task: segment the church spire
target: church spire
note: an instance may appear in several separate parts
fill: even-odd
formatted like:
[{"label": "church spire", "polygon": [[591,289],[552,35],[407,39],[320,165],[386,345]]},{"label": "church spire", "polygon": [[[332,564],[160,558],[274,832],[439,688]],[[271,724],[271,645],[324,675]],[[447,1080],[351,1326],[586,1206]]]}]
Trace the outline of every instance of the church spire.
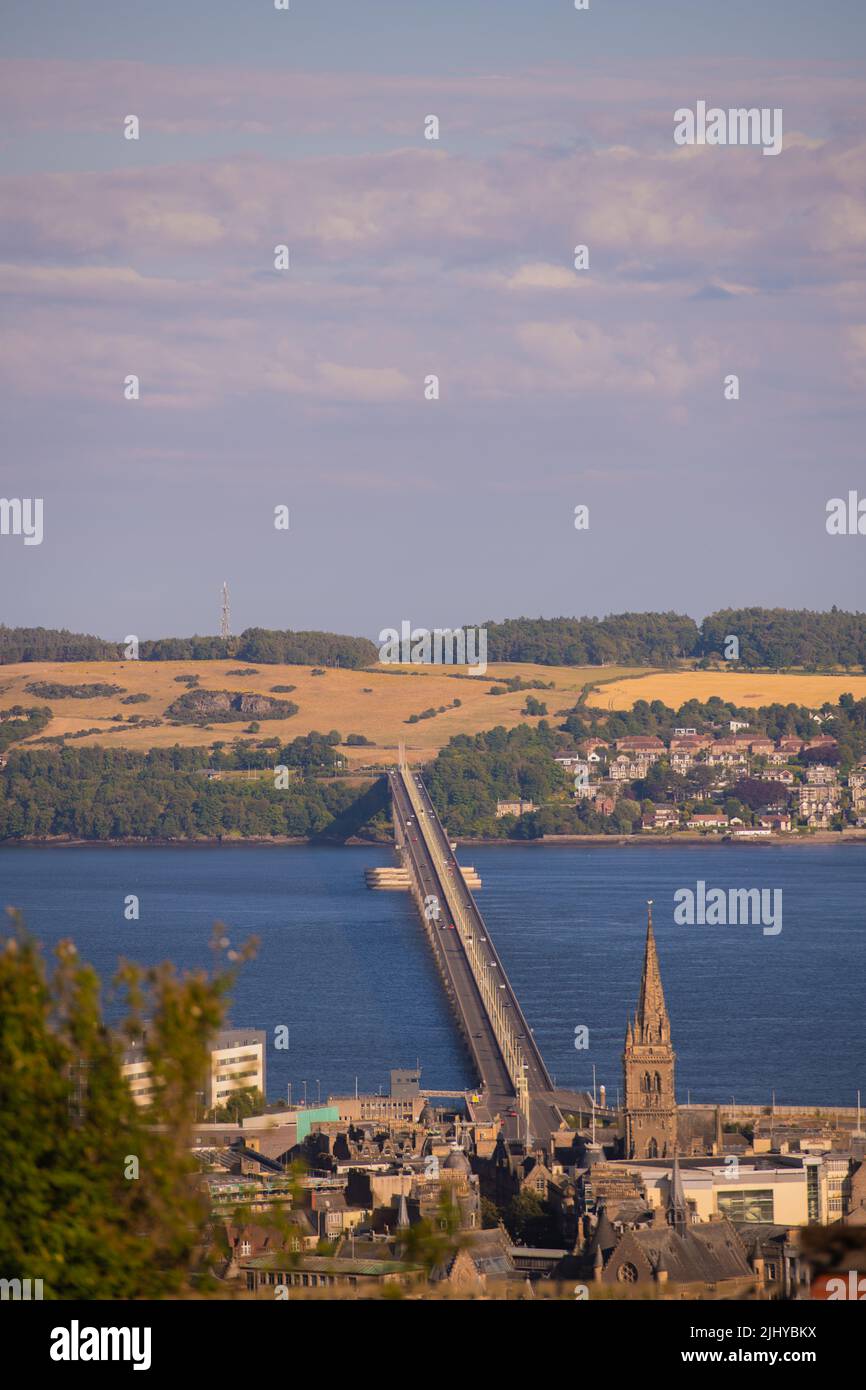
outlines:
[{"label": "church spire", "polygon": [[670,1037],[669,1021],[664,996],[653,929],[652,914],[652,900],[648,900],[648,920],[645,953],[635,1025],[635,1039],[645,1043],[668,1041]]},{"label": "church spire", "polygon": [[624,1098],[624,1156],[629,1159],[638,1158],[658,1159],[672,1156],[676,1152],[677,1124],[675,1081],[675,1054],[671,1045],[670,1024],[663,991],[652,921],[652,902],[649,902],[645,950],[637,1010],[627,1027],[625,1048],[623,1054]]},{"label": "church spire", "polygon": [[667,1210],[669,1223],[674,1227],[678,1234],[682,1235],[686,1232],[688,1217],[688,1208],[679,1163],[679,1153],[675,1151],[673,1165],[670,1180]]}]

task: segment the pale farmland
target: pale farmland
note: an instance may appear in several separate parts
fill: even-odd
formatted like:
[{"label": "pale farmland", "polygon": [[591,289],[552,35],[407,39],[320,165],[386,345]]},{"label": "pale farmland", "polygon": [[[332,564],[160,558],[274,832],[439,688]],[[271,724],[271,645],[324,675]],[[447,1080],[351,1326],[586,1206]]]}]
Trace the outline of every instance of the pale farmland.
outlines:
[{"label": "pale farmland", "polygon": [[639,698],[648,702],[659,700],[669,707],[677,709],[690,698],[705,701],[714,695],[743,707],[757,708],[775,703],[793,703],[817,710],[825,702],[836,703],[841,693],[850,692],[857,700],[866,697],[866,675],[775,674],[732,671],[687,671],[671,672],[653,671],[634,679],[606,681],[588,692],[587,704],[599,709],[622,710],[630,708]]},{"label": "pale farmland", "polygon": [[[0,709],[15,705],[50,707],[54,715],[42,738],[96,728],[99,732],[70,741],[72,748],[93,745],[145,749],[149,747],[204,746],[241,737],[257,740],[277,736],[282,742],[313,731],[363,734],[376,746],[344,748],[342,753],[354,766],[391,763],[399,741],[405,741],[408,757],[419,762],[430,758],[456,734],[472,734],[498,725],[537,724],[539,719],[520,715],[529,693],[545,703],[551,716],[575,704],[585,683],[598,673],[598,668],[558,668],[510,664],[491,666],[485,675],[460,680],[442,670],[406,668],[411,674],[397,675],[369,670],[326,669],[324,676],[313,676],[308,666],[258,666],[256,675],[232,676],[227,672],[242,668],[237,661],[30,663],[0,667]],[[258,718],[260,732],[245,736],[246,720],[200,727],[165,723],[155,728],[140,728],[127,722],[130,713],[146,720],[165,717],[165,709],[189,688],[174,679],[179,675],[199,676],[198,690],[271,694],[273,685],[296,686],[290,694],[274,693],[274,698],[294,701],[299,713],[287,719]],[[44,697],[25,690],[33,681],[65,685],[104,684],[122,686],[122,693],[98,698]],[[500,679],[513,676],[556,682],[553,690],[489,695],[490,688]],[[415,724],[405,723],[410,715],[451,703],[457,697],[462,705]],[[147,693],[147,703],[122,705],[124,696]],[[627,675],[627,668],[605,668],[613,675]],[[112,718],[123,715],[122,724]]]},{"label": "pale farmland", "polygon": [[[814,708],[848,690],[858,698],[866,697],[866,675],[792,675],[690,671],[668,672],[612,667],[557,667],[511,663],[491,666],[484,676],[455,680],[455,670],[407,668],[407,675],[328,668],[323,676],[313,676],[308,666],[260,666],[255,675],[229,676],[230,669],[242,669],[236,661],[120,662],[32,663],[0,667],[0,707],[48,705],[54,716],[42,736],[70,735],[89,728],[98,732],[69,741],[72,748],[96,744],[142,749],[175,745],[207,747],[219,740],[278,738],[283,742],[312,731],[364,734],[375,745],[341,749],[352,766],[390,764],[401,739],[412,762],[426,761],[457,734],[473,734],[499,725],[538,724],[539,718],[522,715],[528,693],[545,704],[551,719],[575,705],[585,684],[600,677],[603,683],[591,690],[587,703],[603,710],[629,709],[637,699],[660,700],[676,709],[690,697],[705,700],[714,695],[747,707],[792,702]],[[199,726],[170,724],[164,710],[189,688],[174,679],[179,675],[198,675],[200,690],[256,693],[294,701],[300,711],[289,719],[258,719],[259,733],[244,734],[248,720]],[[111,684],[122,686],[122,693],[92,699],[43,697],[25,689],[36,680],[64,685]],[[510,676],[554,682],[554,689],[491,695],[491,686]],[[413,724],[405,722],[411,714],[449,704],[457,697],[462,705]],[[128,722],[128,715],[165,721],[157,728],[142,728]],[[148,694],[147,703],[122,705],[124,696]],[[271,691],[275,685],[295,686],[289,695]]]}]

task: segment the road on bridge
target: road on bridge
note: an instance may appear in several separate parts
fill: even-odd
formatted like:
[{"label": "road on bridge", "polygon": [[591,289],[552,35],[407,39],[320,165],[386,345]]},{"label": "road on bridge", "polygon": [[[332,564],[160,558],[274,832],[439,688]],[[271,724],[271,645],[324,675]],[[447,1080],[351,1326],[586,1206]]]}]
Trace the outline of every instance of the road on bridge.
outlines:
[{"label": "road on bridge", "polygon": [[[484,1092],[483,1099],[491,1115],[500,1113],[507,1137],[526,1139],[519,1129],[514,1085],[496,1039],[495,1032],[473,974],[460,931],[449,926],[455,918],[448,903],[458,900],[486,967],[494,977],[522,1053],[529,1094],[530,1132],[533,1140],[546,1144],[549,1134],[562,1126],[562,1117],[553,1097],[553,1085],[542,1057],[475,900],[466,885],[447,838],[420,774],[396,769],[389,772],[395,822],[398,818],[410,867],[423,898],[433,895],[442,906],[438,923],[434,923],[433,941],[459,1011]],[[404,779],[412,778],[423,815],[416,816]]]}]

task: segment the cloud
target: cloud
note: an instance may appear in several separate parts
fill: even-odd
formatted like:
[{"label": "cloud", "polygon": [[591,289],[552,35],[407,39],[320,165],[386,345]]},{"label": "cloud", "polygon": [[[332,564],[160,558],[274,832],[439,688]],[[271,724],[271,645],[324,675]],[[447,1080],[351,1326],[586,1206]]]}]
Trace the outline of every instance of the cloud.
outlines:
[{"label": "cloud", "polygon": [[629,395],[648,392],[666,397],[679,397],[708,369],[706,364],[688,360],[671,339],[650,324],[630,323],[627,335],[610,332],[596,323],[585,321],[547,321],[522,323],[517,330],[516,337],[525,354],[533,389],[563,392],[602,392]]},{"label": "cloud", "polygon": [[290,244],[295,265],[306,273],[315,266],[389,270],[419,258],[457,269],[470,259],[511,275],[511,288],[572,286],[572,247],[579,241],[589,244],[593,270],[608,273],[640,265],[646,276],[762,284],[769,274],[831,282],[842,264],[862,266],[866,247],[866,146],[830,147],[785,149],[778,160],[766,161],[754,149],[687,149],[654,154],[621,148],[561,152],[515,150],[489,157],[457,155],[436,149],[406,149],[368,155],[273,159],[250,157],[109,171],[9,176],[1,182],[6,201],[15,210],[0,231],[0,254],[14,262],[170,267],[192,257],[203,276],[214,266],[262,273],[272,268],[275,244]]},{"label": "cloud", "polygon": [[571,290],[577,288],[579,283],[577,272],[567,270],[564,266],[540,262],[521,265],[505,282],[509,289],[552,290]]},{"label": "cloud", "polygon": [[[398,408],[415,401],[431,370],[443,378],[443,401],[617,394],[684,409],[690,391],[706,388],[724,363],[772,365],[777,381],[803,380],[805,335],[822,339],[821,369],[830,378],[860,377],[866,296],[866,146],[859,135],[816,135],[787,122],[782,156],[767,161],[754,149],[677,148],[672,144],[672,93],[680,80],[658,71],[593,74],[578,84],[566,69],[433,82],[356,74],[300,74],[297,84],[280,73],[107,64],[15,64],[1,108],[17,127],[113,129],[114,113],[140,109],[144,128],[182,129],[213,116],[213,128],[282,129],[297,116],[300,131],[357,133],[388,127],[398,145],[322,154],[312,139],[305,153],[196,158],[137,163],[118,135],[117,168],[8,175],[0,185],[11,212],[0,231],[0,291],[10,324],[0,354],[0,377],[13,393],[42,392],[48,360],[61,362],[56,392],[90,401],[114,402],[124,375],[141,374],[147,407],[207,411],[226,399],[301,399],[309,409],[372,402]],[[828,102],[843,130],[858,87],[826,64],[814,67],[808,102]],[[761,92],[810,117],[788,72],[770,67]],[[420,123],[428,110],[439,111],[446,134],[438,146],[422,141]],[[274,247],[290,246],[292,270],[274,271]],[[573,270],[573,247],[589,245],[590,270]],[[828,308],[842,323],[835,337],[822,328]],[[753,82],[761,69],[745,64],[738,81]],[[469,133],[459,149],[448,143],[457,129]]]},{"label": "cloud", "polygon": [[408,395],[411,388],[411,380],[401,371],[392,367],[369,368],[328,362],[318,364],[317,375],[325,394],[345,400],[366,401],[383,401],[399,399]]}]

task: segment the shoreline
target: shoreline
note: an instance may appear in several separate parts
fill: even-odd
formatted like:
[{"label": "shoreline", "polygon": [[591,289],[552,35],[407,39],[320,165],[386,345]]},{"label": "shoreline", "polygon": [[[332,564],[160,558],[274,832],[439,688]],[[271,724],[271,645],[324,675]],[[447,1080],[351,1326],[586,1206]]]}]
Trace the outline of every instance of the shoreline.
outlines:
[{"label": "shoreline", "polygon": [[[622,835],[595,834],[550,836],[530,840],[475,837],[456,837],[458,847],[524,848],[545,847],[646,847],[707,846],[720,847],[747,846],[866,845],[866,829],[841,833],[837,831],[817,831],[802,835],[794,833],[773,834],[765,837],[737,839],[699,832],[681,832],[671,835],[650,834]],[[393,849],[394,841],[373,841],[350,837],[344,841],[330,841],[305,837],[267,837],[192,839],[183,840],[127,838],[123,839],[89,840],[58,836],[54,837],[27,837],[0,841],[0,852],[13,847],[73,849],[81,848],[108,849],[141,848],[199,849],[264,847],[279,848],[303,847]]]},{"label": "shoreline", "polygon": [[777,834],[756,838],[733,839],[729,837],[692,832],[683,832],[673,835],[645,834],[629,835],[615,835],[597,834],[550,836],[532,840],[504,839],[486,839],[478,837],[457,838],[457,844],[463,846],[524,846],[573,847],[582,845],[622,847],[627,846],[725,846],[798,846],[812,844],[866,844],[866,830],[857,830],[843,835],[836,831],[816,831],[802,836],[795,833]]}]

